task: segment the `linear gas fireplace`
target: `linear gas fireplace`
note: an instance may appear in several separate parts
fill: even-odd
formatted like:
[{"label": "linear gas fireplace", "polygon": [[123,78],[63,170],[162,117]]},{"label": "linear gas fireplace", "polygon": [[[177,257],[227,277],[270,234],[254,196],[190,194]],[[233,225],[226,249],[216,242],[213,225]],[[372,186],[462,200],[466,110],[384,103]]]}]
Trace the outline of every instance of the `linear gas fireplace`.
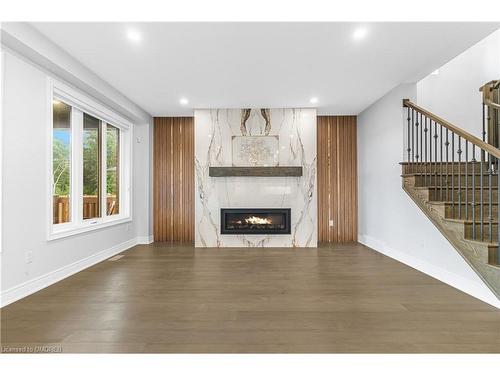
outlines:
[{"label": "linear gas fireplace", "polygon": [[221,234],[291,234],[290,220],[291,210],[288,208],[281,208],[277,209],[269,208],[260,209],[246,208],[239,208],[235,209],[221,208]]}]

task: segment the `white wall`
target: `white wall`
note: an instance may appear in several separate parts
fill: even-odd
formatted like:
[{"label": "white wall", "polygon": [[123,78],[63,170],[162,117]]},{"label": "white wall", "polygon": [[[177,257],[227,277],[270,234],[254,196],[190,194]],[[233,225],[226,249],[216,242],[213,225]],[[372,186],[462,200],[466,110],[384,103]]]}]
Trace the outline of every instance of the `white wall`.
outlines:
[{"label": "white wall", "polygon": [[453,59],[439,69],[439,75],[429,75],[417,83],[417,96],[419,105],[441,117],[481,138],[482,126],[482,96],[478,88],[491,80],[500,79],[500,29]]},{"label": "white wall", "polygon": [[[133,221],[103,229],[54,241],[47,241],[47,208],[46,201],[48,196],[47,145],[47,104],[49,100],[47,88],[47,73],[29,61],[8,50],[5,54],[5,72],[2,125],[3,129],[2,149],[3,159],[2,183],[3,203],[2,211],[3,241],[1,282],[2,306],[72,273],[134,245],[139,241],[146,242],[149,238],[149,167],[150,147],[149,122],[141,123],[134,121],[133,158],[132,211]],[[32,261],[28,262],[27,251],[32,251]]]},{"label": "white wall", "polygon": [[402,189],[401,167],[398,163],[402,160],[403,148],[403,121],[402,98],[416,99],[416,84],[408,84],[397,87],[366,109],[358,116],[359,226],[359,241],[374,249],[394,258],[478,298],[500,308],[500,302],[456,251]]}]

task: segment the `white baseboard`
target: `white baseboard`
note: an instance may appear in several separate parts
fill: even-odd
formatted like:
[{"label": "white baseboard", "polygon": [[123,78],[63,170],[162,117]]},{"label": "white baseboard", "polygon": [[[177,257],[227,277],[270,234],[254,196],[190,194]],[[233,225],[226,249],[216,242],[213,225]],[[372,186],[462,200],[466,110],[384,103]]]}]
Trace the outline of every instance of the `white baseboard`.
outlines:
[{"label": "white baseboard", "polygon": [[149,235],[151,236],[138,236],[137,238],[138,244],[149,244],[154,242],[154,239],[153,235]]},{"label": "white baseboard", "polygon": [[139,237],[129,240],[104,250],[44,275],[33,279],[1,292],[0,297],[0,307],[3,307],[18,300],[36,292],[66,278],[72,275],[109,258],[138,244],[139,242]]},{"label": "white baseboard", "polygon": [[[500,309],[500,302],[489,290],[484,293],[479,292],[477,288],[472,285],[471,280],[465,278],[459,275],[452,273],[447,270],[401,251],[391,248],[383,241],[368,235],[359,234],[358,241],[364,245],[378,252],[396,260],[415,269],[451,286],[487,303],[495,307]],[[492,294],[489,296],[485,293]]]}]

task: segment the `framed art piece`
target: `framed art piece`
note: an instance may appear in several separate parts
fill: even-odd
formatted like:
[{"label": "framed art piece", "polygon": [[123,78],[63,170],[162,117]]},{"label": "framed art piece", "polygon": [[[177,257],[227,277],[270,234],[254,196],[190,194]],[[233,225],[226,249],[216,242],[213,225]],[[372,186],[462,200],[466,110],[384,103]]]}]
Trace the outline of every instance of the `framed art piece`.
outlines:
[{"label": "framed art piece", "polygon": [[232,136],[232,162],[233,166],[277,166],[279,163],[279,136]]}]

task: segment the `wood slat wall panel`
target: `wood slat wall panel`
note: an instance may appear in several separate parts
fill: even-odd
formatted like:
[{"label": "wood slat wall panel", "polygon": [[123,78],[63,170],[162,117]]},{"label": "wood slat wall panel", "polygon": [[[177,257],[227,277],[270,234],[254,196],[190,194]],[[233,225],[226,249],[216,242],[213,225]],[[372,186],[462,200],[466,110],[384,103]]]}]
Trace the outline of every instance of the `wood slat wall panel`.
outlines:
[{"label": "wood slat wall panel", "polygon": [[154,189],[154,240],[165,242],[194,242],[194,119],[190,117],[155,117],[154,122],[154,136],[153,167]]},{"label": "wood slat wall panel", "polygon": [[[357,139],[356,116],[318,116],[317,123],[318,180],[318,242],[344,242],[357,241]],[[330,220],[333,220],[333,226],[329,225]]]}]

